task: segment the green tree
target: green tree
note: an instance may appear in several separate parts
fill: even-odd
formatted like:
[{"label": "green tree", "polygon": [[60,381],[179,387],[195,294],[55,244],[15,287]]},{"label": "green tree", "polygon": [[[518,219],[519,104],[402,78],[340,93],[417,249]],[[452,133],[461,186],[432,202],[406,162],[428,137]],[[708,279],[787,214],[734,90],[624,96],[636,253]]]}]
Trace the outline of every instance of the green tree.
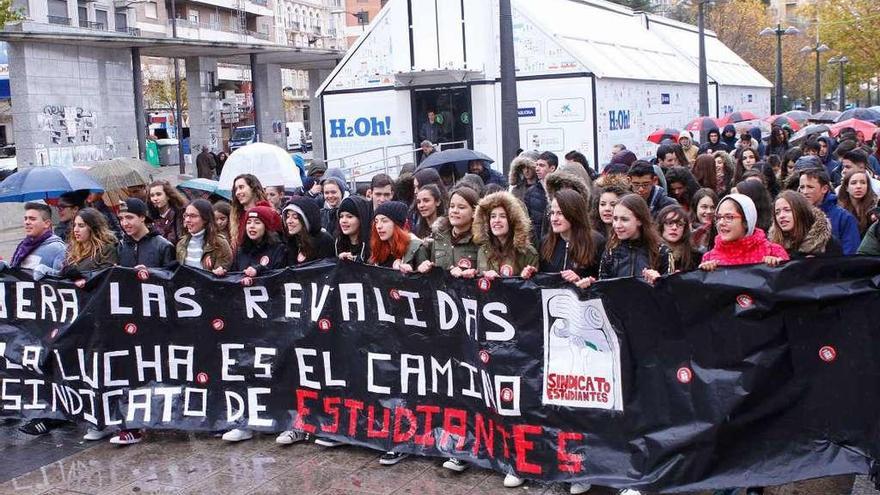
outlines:
[{"label": "green tree", "polygon": [[[855,99],[859,94],[857,90],[860,84],[866,83],[869,78],[876,78],[880,72],[880,51],[876,46],[880,36],[880,3],[876,0],[817,0],[819,38],[831,48],[827,56],[839,56],[844,55],[851,61],[846,67],[846,78],[849,94]],[[837,78],[826,78],[828,89],[837,88]],[[814,7],[808,6],[811,19]],[[837,73],[836,69],[829,72]]]},{"label": "green tree", "polygon": [[11,21],[19,20],[23,18],[23,16],[21,12],[13,9],[12,0],[0,0],[0,28],[1,28]]}]

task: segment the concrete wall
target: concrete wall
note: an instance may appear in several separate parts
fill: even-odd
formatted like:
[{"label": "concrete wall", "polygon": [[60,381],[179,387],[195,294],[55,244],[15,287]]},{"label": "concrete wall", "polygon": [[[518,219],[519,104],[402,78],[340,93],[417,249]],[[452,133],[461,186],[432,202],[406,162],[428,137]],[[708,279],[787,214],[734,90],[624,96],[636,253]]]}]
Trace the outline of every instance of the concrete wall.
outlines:
[{"label": "concrete wall", "polygon": [[72,165],[76,163],[122,156],[136,157],[137,150],[131,60],[129,50],[113,50],[44,43],[9,43],[9,61],[14,129],[19,166],[38,165]]}]

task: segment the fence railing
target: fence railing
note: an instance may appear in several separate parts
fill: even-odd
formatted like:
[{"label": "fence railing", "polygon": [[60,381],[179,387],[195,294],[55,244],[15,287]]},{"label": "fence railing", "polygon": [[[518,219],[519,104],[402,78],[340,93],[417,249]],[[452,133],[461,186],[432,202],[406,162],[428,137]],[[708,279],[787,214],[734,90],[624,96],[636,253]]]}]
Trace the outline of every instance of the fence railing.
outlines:
[{"label": "fence railing", "polygon": [[72,20],[68,17],[48,15],[47,18],[49,24],[62,25],[70,25]]}]

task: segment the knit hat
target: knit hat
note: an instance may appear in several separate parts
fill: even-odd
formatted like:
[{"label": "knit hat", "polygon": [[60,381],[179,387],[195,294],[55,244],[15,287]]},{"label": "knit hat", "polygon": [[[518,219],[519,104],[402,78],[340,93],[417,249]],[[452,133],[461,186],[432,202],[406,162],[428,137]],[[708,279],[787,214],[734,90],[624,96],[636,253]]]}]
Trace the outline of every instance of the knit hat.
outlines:
[{"label": "knit hat", "polygon": [[403,228],[405,224],[408,210],[407,206],[403,202],[397,201],[389,201],[381,204],[374,212],[374,216],[383,215],[387,217],[400,227]]},{"label": "knit hat", "polygon": [[319,159],[312,159],[308,166],[306,170],[306,175],[313,178],[316,173],[323,174],[328,168],[326,164],[323,160]]},{"label": "knit hat", "polygon": [[757,212],[756,207],[751,198],[743,194],[729,194],[719,201],[718,206],[716,209],[716,215],[717,215],[721,205],[725,201],[729,199],[738,203],[744,214],[744,221],[746,222],[747,236],[753,234],[756,227],[757,219]]},{"label": "knit hat", "polygon": [[456,183],[469,187],[478,193],[479,196],[482,197],[485,191],[485,182],[480,176],[475,174],[467,173]]},{"label": "knit hat", "polygon": [[360,219],[360,212],[355,202],[353,201],[345,201],[352,197],[348,197],[343,200],[340,204],[338,209],[340,214],[344,212],[352,215]]},{"label": "knit hat", "polygon": [[795,163],[795,170],[803,170],[817,168],[821,168],[822,166],[820,159],[816,156],[810,155],[805,155],[797,159]]},{"label": "knit hat", "polygon": [[632,151],[628,150],[621,150],[612,157],[611,164],[613,165],[620,164],[624,164],[626,167],[626,171],[638,159],[636,155]]},{"label": "knit hat", "polygon": [[131,213],[139,216],[143,216],[148,221],[152,221],[152,219],[148,212],[147,205],[141,200],[137,198],[129,198],[120,204],[119,209],[119,213]]},{"label": "knit hat", "polygon": [[273,207],[265,205],[258,205],[247,210],[245,219],[258,218],[266,227],[268,231],[281,231],[281,219],[279,213]]},{"label": "knit hat", "polygon": [[290,211],[299,215],[305,231],[312,235],[318,234],[321,230],[320,209],[316,201],[306,197],[298,196],[293,198],[282,208],[282,218]]}]

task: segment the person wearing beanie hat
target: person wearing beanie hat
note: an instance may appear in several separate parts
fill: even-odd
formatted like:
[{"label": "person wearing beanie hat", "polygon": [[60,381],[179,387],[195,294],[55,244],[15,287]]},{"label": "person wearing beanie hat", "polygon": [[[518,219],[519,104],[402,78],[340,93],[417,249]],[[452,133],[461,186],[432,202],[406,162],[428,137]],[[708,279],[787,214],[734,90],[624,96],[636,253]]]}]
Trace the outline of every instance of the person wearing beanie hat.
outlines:
[{"label": "person wearing beanie hat", "polygon": [[757,209],[754,203],[748,196],[741,194],[729,194],[720,201],[716,209],[715,220],[717,232],[713,249],[704,254],[700,266],[703,271],[713,271],[719,266],[732,266],[758,263],[762,262],[775,267],[781,262],[789,260],[789,256],[783,247],[768,240],[763,230],[757,227]]},{"label": "person wearing beanie hat", "polygon": [[368,262],[370,255],[370,238],[372,219],[372,202],[360,196],[349,196],[340,203],[338,214],[338,227],[335,235],[334,250],[335,254],[339,259],[362,263]]},{"label": "person wearing beanie hat", "polygon": [[320,199],[323,203],[320,211],[321,219],[321,225],[330,235],[335,235],[337,229],[338,211],[339,204],[348,196],[347,184],[345,182],[344,177],[340,177],[341,171],[335,168],[329,169],[322,179],[323,194]]},{"label": "person wearing beanie hat", "polygon": [[313,200],[303,197],[294,197],[282,208],[282,216],[284,224],[284,237],[288,252],[288,266],[294,266],[318,259],[331,258],[335,257],[332,236],[322,229],[320,221],[320,210]]},{"label": "person wearing beanie hat", "polygon": [[321,178],[324,175],[328,168],[325,162],[320,159],[316,158],[312,159],[306,169],[306,174],[307,176],[317,180]]},{"label": "person wearing beanie hat", "polygon": [[[403,273],[411,273],[418,264],[428,258],[422,248],[422,241],[405,228],[406,219],[408,208],[404,203],[396,201],[390,201],[382,204],[375,210],[370,240],[370,264],[399,270]],[[388,453],[387,455],[401,456],[400,454]]]},{"label": "person wearing beanie hat", "polygon": [[[280,215],[273,207],[266,205],[258,205],[246,210],[244,229],[245,235],[241,245],[236,252],[232,265],[228,270],[233,272],[242,271],[245,277],[256,277],[269,270],[278,269],[286,267],[287,258],[286,246],[280,241],[278,233],[281,229],[281,222]],[[216,275],[223,276],[228,272],[221,267],[214,269]]]},{"label": "person wearing beanie hat", "polygon": [[797,171],[810,169],[823,168],[823,166],[818,156],[812,155],[805,155],[798,158],[795,162],[795,170]]},{"label": "person wearing beanie hat", "polygon": [[480,176],[471,173],[467,173],[458,181],[456,185],[460,185],[469,187],[477,193],[479,197],[483,197],[485,193],[485,184],[483,180]]}]

